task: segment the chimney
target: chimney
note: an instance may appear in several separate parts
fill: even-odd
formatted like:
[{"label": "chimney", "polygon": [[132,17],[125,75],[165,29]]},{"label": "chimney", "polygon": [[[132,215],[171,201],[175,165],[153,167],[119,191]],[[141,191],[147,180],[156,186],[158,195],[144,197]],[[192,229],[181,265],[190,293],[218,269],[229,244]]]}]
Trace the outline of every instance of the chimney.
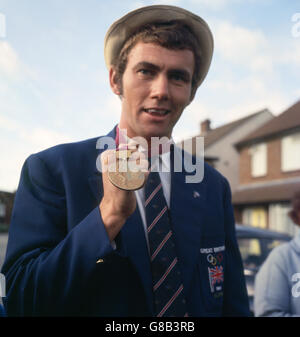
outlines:
[{"label": "chimney", "polygon": [[207,119],[201,122],[201,134],[205,134],[209,132],[211,130],[210,125],[211,122],[210,119]]}]

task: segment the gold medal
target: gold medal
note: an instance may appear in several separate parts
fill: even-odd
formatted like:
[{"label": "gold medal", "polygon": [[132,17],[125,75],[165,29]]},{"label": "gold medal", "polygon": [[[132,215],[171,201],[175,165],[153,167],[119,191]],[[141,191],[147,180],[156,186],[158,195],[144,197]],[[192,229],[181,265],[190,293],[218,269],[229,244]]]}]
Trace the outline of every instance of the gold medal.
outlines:
[{"label": "gold medal", "polygon": [[133,151],[129,150],[120,150],[116,152],[116,163],[111,164],[108,168],[108,177],[112,184],[121,189],[130,191],[140,189],[144,185],[145,181],[145,174],[140,170],[134,171],[130,170],[128,161]]}]

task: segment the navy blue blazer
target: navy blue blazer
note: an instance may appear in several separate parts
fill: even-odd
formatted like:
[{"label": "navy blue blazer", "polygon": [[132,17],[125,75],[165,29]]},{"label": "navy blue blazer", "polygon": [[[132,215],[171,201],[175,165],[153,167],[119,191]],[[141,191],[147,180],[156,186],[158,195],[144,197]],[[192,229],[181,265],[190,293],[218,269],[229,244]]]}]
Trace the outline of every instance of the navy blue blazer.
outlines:
[{"label": "navy blue blazer", "polygon": [[[6,296],[4,303],[8,316],[72,316],[76,315],[91,316],[153,316],[153,299],[150,263],[143,226],[138,207],[133,215],[129,217],[116,238],[117,250],[113,249],[108,238],[98,207],[103,194],[101,175],[96,168],[96,161],[102,150],[96,150],[97,137],[82,142],[59,145],[30,156],[24,163],[14,205],[9,234],[7,253],[2,270],[6,278]],[[210,166],[205,164],[204,179],[199,183],[185,184],[186,172],[172,172],[170,211],[172,224],[179,264],[182,272],[184,288],[189,316],[245,316],[250,314],[241,258],[236,239],[230,188],[226,179]],[[109,135],[115,139],[115,128]]]}]

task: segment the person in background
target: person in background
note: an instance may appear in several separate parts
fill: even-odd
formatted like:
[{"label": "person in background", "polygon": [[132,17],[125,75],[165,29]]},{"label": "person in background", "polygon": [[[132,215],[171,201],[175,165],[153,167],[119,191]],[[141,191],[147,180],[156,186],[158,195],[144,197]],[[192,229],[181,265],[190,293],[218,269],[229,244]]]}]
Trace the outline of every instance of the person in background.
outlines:
[{"label": "person in background", "polygon": [[[295,238],[289,242],[274,248],[262,266],[257,275],[255,281],[254,310],[256,316],[261,316],[274,317],[278,316],[287,317],[291,316],[300,317],[300,230]],[[295,226],[300,226],[300,190],[292,197],[292,209],[289,213],[290,218],[294,222]]]}]

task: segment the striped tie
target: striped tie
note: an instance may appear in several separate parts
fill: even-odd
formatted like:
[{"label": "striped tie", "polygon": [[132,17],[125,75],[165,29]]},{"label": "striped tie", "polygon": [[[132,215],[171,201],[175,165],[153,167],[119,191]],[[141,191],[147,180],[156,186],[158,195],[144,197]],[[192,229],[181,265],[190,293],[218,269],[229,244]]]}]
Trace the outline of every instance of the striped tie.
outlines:
[{"label": "striped tie", "polygon": [[188,316],[186,309],[186,305],[183,291],[183,287],[180,270],[178,264],[178,260],[176,255],[173,234],[171,228],[166,201],[163,193],[162,186],[158,172],[151,172],[145,186],[145,208],[149,243],[153,285],[154,300],[155,316],[160,317],[181,317]]}]

